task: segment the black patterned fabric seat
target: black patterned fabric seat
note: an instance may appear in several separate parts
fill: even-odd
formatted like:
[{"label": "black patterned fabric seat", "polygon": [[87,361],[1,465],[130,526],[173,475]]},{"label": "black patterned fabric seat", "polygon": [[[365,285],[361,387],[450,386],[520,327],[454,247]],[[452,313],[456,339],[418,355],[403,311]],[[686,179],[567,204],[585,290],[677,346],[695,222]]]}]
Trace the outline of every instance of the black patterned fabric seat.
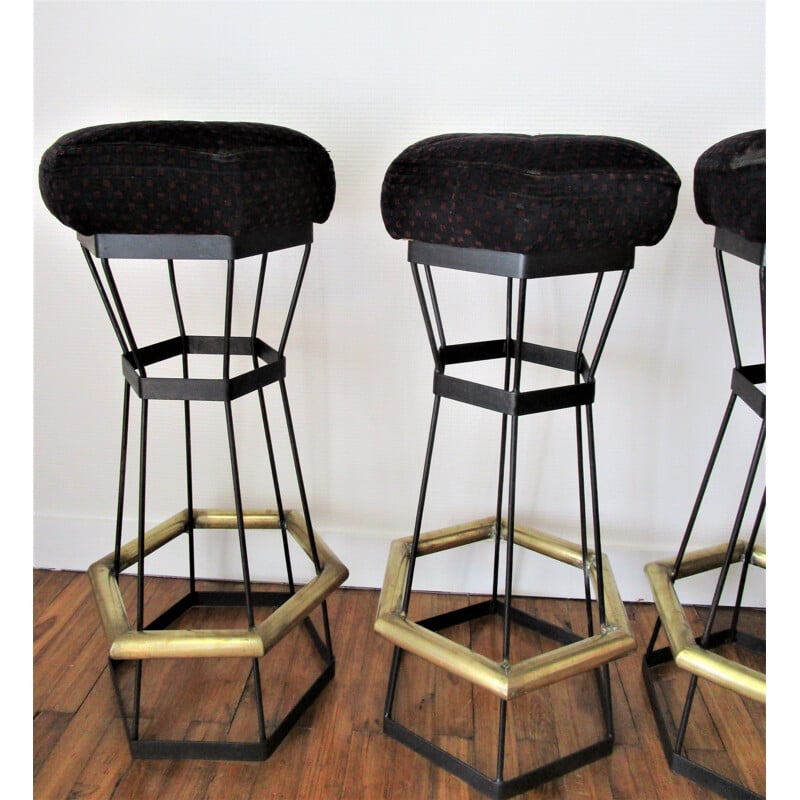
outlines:
[{"label": "black patterned fabric seat", "polygon": [[527,254],[656,244],[668,230],[676,208],[680,179],[672,167],[659,155],[641,144],[615,137],[580,135],[462,134],[437,135],[408,147],[391,163],[383,182],[381,204],[384,223],[391,237],[438,244]]},{"label": "black patterned fabric seat", "polygon": [[703,222],[735,233],[751,241],[766,242],[766,131],[762,129],[738,134],[727,138],[708,148],[697,160],[694,173],[694,196],[697,213]]},{"label": "black patterned fabric seat", "polygon": [[62,136],[42,155],[39,173],[40,190],[46,206],[61,222],[83,234],[201,234],[237,236],[246,232],[305,223],[323,223],[330,215],[336,191],[333,163],[325,149],[310,137],[288,128],[248,122],[144,121],[87,127]]}]

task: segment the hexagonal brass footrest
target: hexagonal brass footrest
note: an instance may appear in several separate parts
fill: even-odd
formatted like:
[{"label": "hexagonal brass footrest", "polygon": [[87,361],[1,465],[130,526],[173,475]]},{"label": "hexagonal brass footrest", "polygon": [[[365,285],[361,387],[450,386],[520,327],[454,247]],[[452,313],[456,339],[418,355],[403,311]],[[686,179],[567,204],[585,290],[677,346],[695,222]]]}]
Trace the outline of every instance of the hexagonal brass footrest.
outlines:
[{"label": "hexagonal brass footrest", "polygon": [[[135,758],[176,758],[256,761],[268,758],[335,674],[335,663],[324,616],[327,641],[322,641],[309,616],[348,577],[348,571],[319,538],[314,537],[321,570],[311,581],[295,591],[251,592],[251,605],[275,608],[264,621],[249,629],[217,629],[189,630],[174,627],[184,612],[195,606],[245,605],[245,593],[241,591],[203,592],[191,591],[143,630],[136,630],[129,620],[115,571],[113,553],[93,564],[88,571],[102,623],[108,640],[111,675],[128,738],[131,755]],[[269,734],[265,727],[260,688],[255,689],[258,739],[248,741],[172,739],[139,737],[140,706],[139,686],[143,661],[150,659],[250,658],[253,662],[251,677],[261,686],[256,662],[300,623],[307,629],[313,645],[323,660],[321,671]],[[228,510],[196,510],[192,516],[185,510],[145,533],[144,555],[150,554],[190,529],[234,529],[238,528],[236,512]],[[303,520],[291,510],[285,516],[286,528],[308,557],[313,560],[310,538]],[[243,514],[246,529],[281,529],[280,516],[275,512],[248,511]],[[121,547],[119,569],[124,570],[138,561],[138,540]],[[135,670],[132,707],[127,705],[124,696],[131,693],[131,681],[123,678],[123,670]]]},{"label": "hexagonal brass footrest", "polygon": [[[765,640],[732,628],[713,632],[704,648],[700,644],[700,637],[695,638],[675,588],[676,580],[720,568],[725,563],[728,544],[720,545],[684,554],[679,572],[674,575],[674,561],[670,559],[649,563],[645,568],[653,593],[661,624],[668,640],[668,646],[654,649],[654,638],[642,660],[642,672],[667,763],[673,771],[724,797],[737,800],[763,800],[764,796],[690,755],[685,751],[672,721],[673,713],[665,704],[665,699],[657,689],[656,670],[671,664],[697,678],[703,678],[718,686],[760,703],[766,704],[766,674],[714,652],[715,647],[736,643],[739,647],[759,653],[765,653]],[[749,563],[766,569],[766,553],[764,549],[754,549]],[[746,551],[744,543],[740,541],[735,547],[733,559],[742,563]],[[695,689],[690,682],[683,713],[687,715]],[[682,717],[684,726],[689,717]]]},{"label": "hexagonal brass footrest", "polygon": [[[562,628],[495,600],[480,602],[418,622],[411,621],[403,610],[403,598],[410,567],[413,536],[393,542],[374,629],[398,647],[392,666],[383,724],[384,732],[489,797],[500,800],[514,796],[611,754],[614,740],[608,662],[634,651],[635,642],[607,560],[599,567],[594,553],[589,552],[586,565],[579,546],[533,529],[514,526],[514,544],[581,570],[597,586],[598,568],[602,569],[607,622],[598,634],[584,638],[569,628]],[[492,777],[392,716],[403,650],[413,654],[497,696],[501,721],[497,741],[497,774]],[[506,701],[591,670],[596,680],[604,731],[600,738],[510,778],[503,776]],[[554,648],[513,664],[499,663],[437,632],[453,625],[509,612],[513,621],[559,644]],[[419,538],[418,557],[497,537],[508,539],[507,523],[501,521],[499,533],[493,517],[424,534]]]},{"label": "hexagonal brass footrest", "polygon": [[[674,662],[679,668],[761,703],[766,703],[766,675],[701,647],[696,641],[674,586],[675,580],[719,568],[723,565],[727,548],[726,543],[686,554],[682,560],[679,574],[673,578],[674,561],[664,560],[650,563],[645,567],[661,622],[668,639]],[[755,548],[750,563],[766,569],[766,550]],[[745,550],[744,543],[738,542],[733,559],[741,561]]]},{"label": "hexagonal brass footrest", "polygon": [[[392,542],[375,627],[377,632],[396,645],[506,700],[595,668],[634,651],[636,646],[609,564],[604,557],[602,565],[607,623],[596,635],[570,643],[512,665],[498,663],[408,619],[402,608],[403,595],[411,560],[411,536]],[[495,537],[495,517],[485,519],[420,535],[418,557]],[[536,530],[515,525],[514,542],[524,548],[583,570],[584,565],[580,546]],[[598,564],[591,551],[586,567],[596,590]],[[504,521],[500,535],[507,539],[507,528]]]},{"label": "hexagonal brass footrest", "polygon": [[[237,657],[261,657],[307,616],[348,577],[348,570],[316,535],[316,545],[321,567],[321,572],[277,608],[268,618],[251,630],[136,630],[130,622],[114,571],[114,553],[110,554],[93,564],[88,571],[104,629],[110,645],[109,657],[116,660],[132,660],[164,658]],[[189,514],[184,510],[146,533],[144,545],[145,555],[150,554],[188,530]],[[193,522],[194,529],[236,529],[236,512],[227,510],[195,510]],[[246,511],[243,516],[245,529],[280,529],[280,518],[276,512],[260,512]],[[312,554],[308,533],[302,519],[292,510],[286,514],[287,529],[311,560]],[[136,563],[138,556],[138,542],[134,540],[122,546],[120,556],[120,572]]]}]

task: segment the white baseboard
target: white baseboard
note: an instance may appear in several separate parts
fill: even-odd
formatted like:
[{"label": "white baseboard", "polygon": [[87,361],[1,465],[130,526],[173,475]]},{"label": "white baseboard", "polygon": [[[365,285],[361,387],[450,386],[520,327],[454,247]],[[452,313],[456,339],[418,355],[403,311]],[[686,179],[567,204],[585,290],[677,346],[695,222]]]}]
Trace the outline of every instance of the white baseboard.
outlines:
[{"label": "white baseboard", "polygon": [[[100,519],[74,519],[37,516],[34,523],[34,568],[83,571],[113,549],[113,521]],[[419,559],[415,573],[415,589],[433,591],[483,593],[490,591],[492,554],[490,542],[485,542]],[[316,531],[350,571],[347,587],[381,588],[391,539],[377,534],[353,533],[321,530]],[[583,590],[580,571],[521,550],[515,557],[515,591],[542,597],[579,598]],[[608,545],[606,550],[622,599],[627,602],[652,601],[652,594],[643,570],[646,563],[675,555],[667,551]],[[197,531],[197,575],[205,578],[236,579],[240,572],[236,532]],[[272,531],[253,531],[248,538],[248,555],[252,579],[262,581],[283,581],[285,577],[279,537]],[[148,557],[148,575],[181,576],[186,575],[186,557],[183,536]],[[713,593],[717,573],[707,573],[679,582],[679,594],[682,602],[689,604],[708,604]],[[746,607],[766,608],[766,576],[763,570],[752,568],[750,572],[744,600]],[[293,557],[293,569],[298,582],[308,580],[313,574],[303,555]],[[738,574],[738,565],[729,583],[733,584]],[[726,593],[723,602],[731,602]]]}]

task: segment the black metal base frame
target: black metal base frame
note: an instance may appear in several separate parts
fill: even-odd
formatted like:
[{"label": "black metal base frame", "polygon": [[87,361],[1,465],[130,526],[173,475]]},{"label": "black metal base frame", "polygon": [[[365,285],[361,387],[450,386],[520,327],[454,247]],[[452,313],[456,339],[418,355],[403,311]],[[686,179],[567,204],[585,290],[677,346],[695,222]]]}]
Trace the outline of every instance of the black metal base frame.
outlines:
[{"label": "black metal base frame", "polygon": [[[137,716],[138,698],[133,699],[133,712],[126,705],[119,673],[126,665],[137,669],[136,683],[140,682],[143,662],[109,660],[110,673],[117,701],[124,724],[132,759],[181,759],[247,761],[263,761],[270,757],[294,726],[334,677],[335,673],[335,660],[332,653],[310,619],[306,618],[302,624],[323,661],[322,669],[316,679],[305,690],[292,707],[268,734],[263,727],[263,703],[260,692],[256,692],[260,730],[258,739],[253,741],[185,740],[139,738]],[[200,607],[245,607],[245,594],[241,591],[189,591],[143,630],[165,630],[190,609]],[[250,593],[251,607],[277,607],[292,596],[292,591],[279,591],[267,592],[255,591]],[[253,659],[252,679],[259,680],[258,659]]]},{"label": "black metal base frame", "polygon": [[[510,798],[607,756],[611,754],[614,742],[613,719],[608,664],[594,670],[605,729],[605,736],[596,742],[512,778],[492,777],[434,744],[392,717],[392,711],[403,651],[395,647],[382,728],[385,733],[460,779],[478,791],[495,800]],[[506,609],[504,601],[487,600],[422,620],[418,624],[433,631],[440,631],[458,624],[496,615],[502,618]],[[563,645],[580,641],[584,638],[569,629],[560,627],[511,606],[508,613],[512,621]],[[502,765],[504,744],[505,724],[501,723],[503,730],[498,737],[498,763]],[[500,716],[505,717],[506,700],[500,699]]]},{"label": "black metal base frame", "polygon": [[[751,242],[729,231],[716,228],[714,243],[717,266],[734,363],[728,402],[670,573],[673,583],[682,577],[681,568],[689,553],[691,537],[736,404],[739,400],[762,421],[724,554],[703,633],[694,642],[708,652],[723,644],[735,643],[748,650],[765,654],[766,641],[739,631],[737,627],[749,566],[766,507],[766,486],[763,491],[751,531],[745,542],[741,573],[730,627],[720,631],[713,631],[723,592],[737,549],[766,440],[766,395],[762,386],[766,380],[766,363],[743,365],[723,254],[730,254],[759,267],[762,345],[766,357],[766,258],[765,243]],[[674,741],[670,738],[664,710],[659,702],[652,673],[658,667],[676,661],[670,647],[655,649],[662,624],[660,616],[656,623],[642,661],[642,671],[667,761],[672,770],[730,800],[763,800],[762,795],[688,758],[684,753],[684,742],[699,678],[695,673],[691,676],[679,726]]]},{"label": "black metal base frame", "polygon": [[[764,796],[748,789],[739,783],[691,759],[676,749],[667,724],[667,709],[663,708],[656,690],[657,681],[654,676],[656,668],[675,662],[669,646],[655,650],[649,650],[642,659],[642,674],[657,726],[665,757],[671,770],[718,794],[731,800],[764,800]],[[722,645],[734,643],[749,651],[762,654],[766,653],[766,643],[763,639],[730,628],[716,632],[709,637],[707,649],[711,650]],[[702,637],[697,637],[696,642],[701,645]]]},{"label": "black metal base frame", "polygon": [[[593,551],[599,565],[603,560],[599,517],[592,406],[595,394],[595,375],[634,260],[634,249],[602,249],[585,253],[566,253],[550,257],[457,248],[411,241],[408,256],[434,364],[434,401],[402,605],[403,612],[408,613],[441,400],[445,398],[502,415],[497,485],[496,530],[500,530],[502,502],[508,502],[505,589],[500,589],[500,537],[495,537],[491,601],[416,623],[437,631],[466,620],[496,614],[503,618],[503,663],[509,663],[510,627],[512,620],[565,645],[583,638],[519,611],[511,606],[517,476],[517,449],[520,417],[571,407],[575,413],[581,545],[584,568],[584,596],[589,637],[594,631],[588,561],[591,516]],[[514,778],[504,778],[507,700],[500,697],[496,774],[492,778],[433,744],[391,717],[403,649],[395,646],[384,713],[384,731],[486,795],[495,799],[510,797],[611,754],[614,739],[608,662],[595,668],[606,734],[600,741]],[[502,276],[506,281],[505,336],[501,339],[453,344],[447,342],[431,266]],[[574,350],[565,350],[525,341],[526,286],[531,279],[596,272],[595,282]],[[445,374],[449,365],[502,359],[505,368],[502,388]],[[522,363],[532,363],[564,371],[570,377],[562,386],[521,391]],[[590,360],[584,353],[605,274],[619,273]],[[602,569],[598,574],[596,603],[600,629],[607,623]],[[583,458],[588,458],[588,482]],[[516,314],[513,296],[516,283]]]},{"label": "black metal base frame", "polygon": [[[264,391],[268,385],[278,384],[311,558],[318,576],[322,569],[309,511],[285,383],[286,367],[284,354],[313,240],[312,224],[307,223],[234,236],[96,234],[77,238],[121,350],[124,385],[114,558],[114,575],[120,573],[131,389],[141,399],[136,567],[136,631],[165,630],[190,608],[197,606],[239,606],[246,612],[248,629],[254,629],[253,609],[258,606],[277,607],[294,595],[295,587],[288,543],[288,516],[284,508]],[[184,403],[185,482],[187,513],[189,593],[148,626],[144,625],[145,563],[145,520],[148,404],[152,400],[170,400]],[[224,406],[242,573],[242,592],[197,592],[195,581],[193,468],[190,406],[192,401],[217,401]],[[139,738],[143,659],[110,660],[110,670],[133,757],[262,760],[269,756],[334,675],[335,666],[326,602],[320,601],[323,635],[319,634],[307,615],[302,623],[323,659],[323,670],[270,735],[266,733],[258,657],[251,658],[258,740],[250,742],[156,740]],[[287,580],[286,592],[257,592],[252,589],[231,401],[250,393],[256,393],[281,532]],[[138,346],[110,264],[111,259],[166,259],[168,284],[174,308],[177,336],[143,346]],[[173,261],[181,259],[225,260],[227,264],[223,335],[187,335]],[[269,253],[292,247],[304,248],[279,343],[274,349],[257,337]],[[260,255],[250,336],[232,336],[233,302],[236,259]],[[189,355],[206,354],[221,356],[220,376],[214,379],[190,377]],[[146,374],[150,365],[177,358],[181,363],[178,377],[157,377]],[[120,676],[126,664],[135,671],[131,710],[126,710]],[[231,373],[231,358],[246,355],[250,368],[236,376]]]}]

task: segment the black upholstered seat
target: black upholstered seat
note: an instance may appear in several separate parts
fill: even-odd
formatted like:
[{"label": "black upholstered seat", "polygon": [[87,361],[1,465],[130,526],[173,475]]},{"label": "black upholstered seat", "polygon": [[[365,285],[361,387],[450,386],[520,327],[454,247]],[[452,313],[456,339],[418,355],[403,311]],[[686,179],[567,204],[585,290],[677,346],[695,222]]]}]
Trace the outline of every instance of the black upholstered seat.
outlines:
[{"label": "black upholstered seat", "polygon": [[656,244],[668,230],[676,208],[680,179],[672,167],[657,153],[638,143],[613,136],[494,134],[449,134],[428,138],[407,148],[391,164],[384,178],[381,201],[384,224],[391,237],[446,245],[526,254]]},{"label": "black upholstered seat", "polygon": [[735,233],[751,241],[766,242],[766,131],[762,129],[738,134],[727,138],[711,146],[697,160],[694,173],[694,193],[696,210],[703,222]]},{"label": "black upholstered seat", "polygon": [[317,142],[300,132],[277,126],[246,122],[145,121],[91,126],[62,136],[42,156],[39,174],[40,190],[46,206],[61,222],[83,234],[204,234],[236,236],[247,232],[305,223],[323,223],[330,215],[335,193],[334,167],[328,154]]}]

